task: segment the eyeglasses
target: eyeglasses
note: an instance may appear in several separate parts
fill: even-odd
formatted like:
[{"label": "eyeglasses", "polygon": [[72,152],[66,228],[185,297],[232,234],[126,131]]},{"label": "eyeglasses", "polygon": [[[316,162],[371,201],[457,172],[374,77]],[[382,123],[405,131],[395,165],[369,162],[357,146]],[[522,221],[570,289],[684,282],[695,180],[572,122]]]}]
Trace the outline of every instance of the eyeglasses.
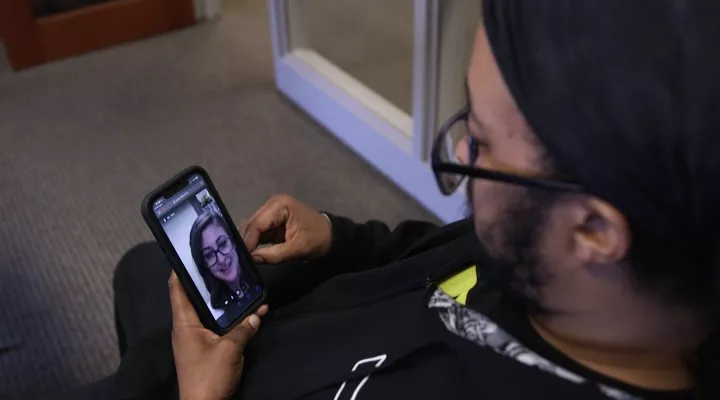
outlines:
[{"label": "eyeglasses", "polygon": [[218,247],[217,249],[207,248],[203,249],[203,255],[204,261],[207,267],[210,268],[216,265],[218,260],[217,254],[228,255],[234,249],[235,245],[227,236],[221,236],[216,242]]},{"label": "eyeglasses", "polygon": [[[484,179],[550,190],[576,192],[584,192],[583,188],[577,184],[570,181],[529,177],[485,169],[473,166],[477,163],[479,156],[479,147],[477,139],[468,133],[467,125],[469,109],[465,107],[453,116],[441,127],[431,152],[431,163],[438,186],[443,194],[449,195],[456,191],[464,181],[466,177]],[[467,165],[459,163],[455,154],[455,144],[467,136],[469,158]]]}]

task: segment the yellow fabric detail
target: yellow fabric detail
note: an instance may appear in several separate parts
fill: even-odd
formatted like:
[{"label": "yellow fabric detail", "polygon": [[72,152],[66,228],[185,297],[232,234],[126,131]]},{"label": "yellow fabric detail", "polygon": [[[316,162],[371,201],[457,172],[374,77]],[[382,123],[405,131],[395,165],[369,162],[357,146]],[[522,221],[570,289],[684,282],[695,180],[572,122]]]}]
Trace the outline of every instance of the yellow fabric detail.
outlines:
[{"label": "yellow fabric detail", "polygon": [[462,271],[442,282],[439,286],[442,291],[456,300],[460,304],[465,305],[468,293],[477,283],[476,267],[472,266]]}]

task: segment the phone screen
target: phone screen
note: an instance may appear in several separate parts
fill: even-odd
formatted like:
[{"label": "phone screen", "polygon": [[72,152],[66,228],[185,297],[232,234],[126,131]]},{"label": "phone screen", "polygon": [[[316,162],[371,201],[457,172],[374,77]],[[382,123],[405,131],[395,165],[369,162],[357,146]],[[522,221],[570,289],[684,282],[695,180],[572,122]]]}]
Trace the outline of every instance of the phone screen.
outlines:
[{"label": "phone screen", "polygon": [[263,295],[259,279],[248,265],[249,261],[244,257],[245,251],[238,247],[244,245],[235,241],[231,228],[202,176],[192,174],[188,179],[187,185],[168,198],[157,199],[153,205],[153,213],[179,257],[210,312],[220,327],[225,328],[231,325],[236,318],[241,315]]}]

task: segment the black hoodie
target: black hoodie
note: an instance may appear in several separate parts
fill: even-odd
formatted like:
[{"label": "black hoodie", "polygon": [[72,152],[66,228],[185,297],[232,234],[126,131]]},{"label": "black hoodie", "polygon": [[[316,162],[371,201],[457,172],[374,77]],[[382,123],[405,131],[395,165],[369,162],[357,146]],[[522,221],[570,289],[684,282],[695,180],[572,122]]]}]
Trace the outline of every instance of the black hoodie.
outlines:
[{"label": "black hoodie", "polygon": [[[482,283],[483,266],[492,262],[480,250],[470,221],[466,220],[440,228],[427,223],[406,222],[392,232],[380,222],[356,224],[347,219],[331,216],[333,227],[333,245],[327,258],[297,266],[293,276],[268,281],[272,313],[264,319],[262,328],[246,348],[244,373],[234,399],[349,399],[588,399],[691,399],[687,393],[659,393],[633,388],[585,369],[553,349],[540,339],[528,323],[525,314]],[[160,399],[177,397],[169,328],[130,346],[115,379],[115,397],[121,399]],[[461,306],[437,290],[436,283],[476,263],[479,281],[468,298],[468,308]],[[469,313],[479,318],[463,324],[463,318]]]}]

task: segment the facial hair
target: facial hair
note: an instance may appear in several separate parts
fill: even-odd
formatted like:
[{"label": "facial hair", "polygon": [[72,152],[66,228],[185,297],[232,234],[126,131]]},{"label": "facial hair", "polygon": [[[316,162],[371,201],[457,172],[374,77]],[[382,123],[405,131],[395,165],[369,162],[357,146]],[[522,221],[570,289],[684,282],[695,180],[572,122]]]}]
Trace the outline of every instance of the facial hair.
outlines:
[{"label": "facial hair", "polygon": [[[515,187],[512,191],[513,196],[493,223],[476,231],[479,242],[493,259],[493,265],[479,268],[486,276],[487,284],[500,292],[505,300],[525,309],[530,314],[548,313],[552,311],[543,307],[538,296],[539,289],[549,278],[543,271],[539,243],[548,219],[548,211],[557,201],[557,194],[537,189]],[[473,203],[471,187],[468,187],[468,199],[471,208]],[[483,264],[477,263],[478,266],[488,263],[485,255]]]}]

